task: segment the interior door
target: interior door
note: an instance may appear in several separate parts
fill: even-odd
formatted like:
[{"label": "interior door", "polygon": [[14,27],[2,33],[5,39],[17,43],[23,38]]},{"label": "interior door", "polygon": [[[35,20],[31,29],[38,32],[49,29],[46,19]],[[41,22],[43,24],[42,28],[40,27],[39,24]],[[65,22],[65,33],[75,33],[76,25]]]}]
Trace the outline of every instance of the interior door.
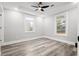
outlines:
[{"label": "interior door", "polygon": [[2,14],[0,12],[0,56],[1,54],[1,48],[2,36]]},{"label": "interior door", "polygon": [[1,45],[4,39],[4,22],[3,19],[4,21],[3,14],[3,8],[0,2],[0,56],[1,54]]},{"label": "interior door", "polygon": [[2,25],[2,14],[0,12],[0,40],[1,42],[1,37]]}]

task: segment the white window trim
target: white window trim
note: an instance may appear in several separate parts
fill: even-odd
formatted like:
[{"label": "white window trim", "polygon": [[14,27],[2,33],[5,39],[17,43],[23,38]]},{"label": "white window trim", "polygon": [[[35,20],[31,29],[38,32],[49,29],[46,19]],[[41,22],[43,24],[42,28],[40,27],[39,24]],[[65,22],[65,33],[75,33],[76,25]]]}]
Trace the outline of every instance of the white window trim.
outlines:
[{"label": "white window trim", "polygon": [[[63,13],[56,14],[54,19],[55,19],[55,35],[62,36],[67,36],[68,34],[68,12],[61,12]],[[56,16],[61,15],[64,14],[66,15],[66,33],[64,34],[58,34],[56,31],[57,31],[57,27],[56,26],[57,26],[56,21]]]}]

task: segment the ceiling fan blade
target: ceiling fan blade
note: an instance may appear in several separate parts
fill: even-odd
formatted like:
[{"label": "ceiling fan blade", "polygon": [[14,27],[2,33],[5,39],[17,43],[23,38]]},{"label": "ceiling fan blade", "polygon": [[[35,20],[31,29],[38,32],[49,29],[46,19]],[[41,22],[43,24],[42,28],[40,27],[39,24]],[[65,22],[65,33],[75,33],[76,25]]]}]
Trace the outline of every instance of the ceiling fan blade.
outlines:
[{"label": "ceiling fan blade", "polygon": [[42,8],[41,11],[44,11]]},{"label": "ceiling fan blade", "polygon": [[39,7],[37,6],[31,6],[37,8]]},{"label": "ceiling fan blade", "polygon": [[50,6],[48,6],[43,6],[40,8],[46,8]]},{"label": "ceiling fan blade", "polygon": [[38,9],[35,9],[36,12]]}]

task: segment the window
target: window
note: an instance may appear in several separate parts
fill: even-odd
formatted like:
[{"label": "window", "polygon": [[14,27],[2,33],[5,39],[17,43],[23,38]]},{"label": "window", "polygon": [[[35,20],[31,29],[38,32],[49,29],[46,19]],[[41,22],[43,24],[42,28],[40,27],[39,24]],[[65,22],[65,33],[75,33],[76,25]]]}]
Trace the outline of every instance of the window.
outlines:
[{"label": "window", "polygon": [[55,18],[56,27],[55,25],[56,29],[55,33],[56,31],[56,34],[61,35],[66,35],[67,33],[67,23],[68,25],[67,20],[67,13],[60,13],[62,14],[57,14]]},{"label": "window", "polygon": [[25,32],[33,32],[34,30],[34,19],[29,17],[30,18],[26,17],[24,20],[24,24]]}]

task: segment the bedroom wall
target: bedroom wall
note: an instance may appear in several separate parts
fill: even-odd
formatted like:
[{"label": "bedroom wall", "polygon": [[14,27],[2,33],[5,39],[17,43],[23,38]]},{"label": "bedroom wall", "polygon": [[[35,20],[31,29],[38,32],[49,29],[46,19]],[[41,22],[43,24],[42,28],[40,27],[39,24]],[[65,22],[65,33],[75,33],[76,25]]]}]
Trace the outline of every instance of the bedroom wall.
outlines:
[{"label": "bedroom wall", "polygon": [[[41,27],[42,27],[42,21],[38,19],[37,21],[37,18],[36,17],[28,14],[25,14],[17,11],[14,11],[14,10],[5,10],[5,12],[4,12],[4,42],[15,41],[15,40],[25,39],[26,38],[27,41],[27,38],[33,38],[34,37],[42,36],[42,30],[41,30]],[[34,18],[34,23],[35,23],[35,32],[26,32],[24,31],[24,22],[23,22],[24,21],[24,17],[31,17]],[[38,20],[39,20],[39,21]]]},{"label": "bedroom wall", "polygon": [[[73,42],[73,43],[77,42],[77,20],[79,20],[79,16],[78,18],[79,12],[78,14],[79,11],[77,7],[76,8],[68,9],[65,8],[63,6],[59,12],[59,8],[56,14],[62,12],[62,10],[64,12],[68,12],[68,32],[67,36],[63,36],[55,35],[55,21],[54,16],[55,18],[55,13],[44,20],[45,22],[45,27],[44,25],[45,28],[45,32],[44,30],[45,36],[47,36],[53,38],[60,41]],[[63,10],[63,9],[64,9],[65,10]],[[54,12],[55,12],[55,11],[54,10]]]},{"label": "bedroom wall", "polygon": [[[79,18],[77,21],[78,26],[77,24],[77,36],[79,36]],[[78,13],[77,14],[79,14],[79,2],[78,5]],[[76,15],[78,16],[79,16],[79,15]]]},{"label": "bedroom wall", "polygon": [[[78,8],[75,8],[75,6],[70,6],[72,5],[68,6],[70,5],[66,6],[65,7],[67,8],[62,7],[57,9],[54,11],[52,11],[53,14],[49,16],[46,16],[44,19],[39,16],[35,16],[29,15],[27,14],[28,17],[32,17],[36,20],[34,21],[35,23],[35,30],[36,28],[35,32],[24,32],[24,24],[23,20],[26,14],[21,13],[16,11],[10,10],[5,10],[4,19],[4,23],[5,27],[3,28],[5,28],[4,33],[4,42],[7,42],[17,40],[28,38],[31,38],[41,36],[47,36],[60,40],[72,42],[76,42],[77,40],[77,27],[78,13]],[[55,35],[55,21],[54,17],[56,13],[60,13],[61,12],[68,12],[68,18],[69,16],[68,21],[68,35],[66,36],[59,36]]]}]

